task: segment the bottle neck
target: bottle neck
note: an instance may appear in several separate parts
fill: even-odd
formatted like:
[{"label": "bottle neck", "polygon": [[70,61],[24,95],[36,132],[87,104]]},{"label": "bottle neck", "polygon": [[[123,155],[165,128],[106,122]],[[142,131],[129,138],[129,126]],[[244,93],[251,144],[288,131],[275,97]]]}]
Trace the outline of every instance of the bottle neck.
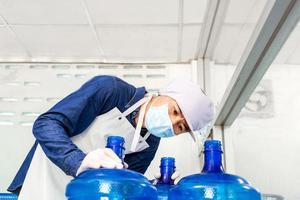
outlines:
[{"label": "bottle neck", "polygon": [[169,157],[165,157],[161,158],[160,172],[161,176],[157,183],[158,184],[165,184],[174,185],[174,180],[171,179],[172,174],[174,173],[176,168],[175,165],[175,158]]},{"label": "bottle neck", "polygon": [[204,160],[204,165],[202,171],[204,173],[222,173],[224,172],[222,164],[222,155],[221,144],[219,141],[211,140],[213,141],[208,141],[205,143]]},{"label": "bottle neck", "polygon": [[107,140],[107,143],[106,148],[108,148],[112,149],[117,156],[123,161],[124,157],[124,149],[125,151],[124,144],[124,138],[119,136],[109,136]]}]

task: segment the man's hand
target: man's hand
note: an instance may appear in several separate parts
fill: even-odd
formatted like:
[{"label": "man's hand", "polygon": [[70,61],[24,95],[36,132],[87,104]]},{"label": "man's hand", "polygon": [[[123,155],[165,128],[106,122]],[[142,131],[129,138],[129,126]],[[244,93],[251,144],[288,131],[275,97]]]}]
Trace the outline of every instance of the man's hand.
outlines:
[{"label": "man's hand", "polygon": [[101,167],[113,169],[114,168],[120,169],[124,168],[122,161],[111,149],[107,148],[103,149],[97,149],[93,151],[89,152],[83,160],[80,166],[77,171],[76,176],[85,171],[92,168],[93,169],[97,169]]}]

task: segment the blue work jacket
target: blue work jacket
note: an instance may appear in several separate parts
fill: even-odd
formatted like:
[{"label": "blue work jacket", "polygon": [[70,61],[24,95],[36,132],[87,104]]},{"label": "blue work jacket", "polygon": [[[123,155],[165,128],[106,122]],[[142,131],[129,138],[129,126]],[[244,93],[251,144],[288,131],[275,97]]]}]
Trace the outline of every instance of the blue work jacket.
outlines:
[{"label": "blue work jacket", "polygon": [[[137,88],[116,77],[110,76],[96,76],[84,84],[76,91],[72,93],[55,105],[48,111],[38,117],[33,126],[33,133],[36,139],[35,143],[29,152],[12,182],[8,189],[9,192],[19,193],[37,146],[39,143],[49,159],[68,175],[75,177],[77,170],[86,154],[79,149],[71,140],[70,137],[80,134],[91,124],[96,117],[107,112],[116,107],[123,112],[139,100],[143,98],[146,92],[144,87]],[[129,154],[125,156],[125,161],[129,166],[130,169],[144,174],[153,159],[159,145],[160,139],[151,134],[149,138],[146,140],[150,147],[140,152]],[[134,119],[138,113],[138,109],[126,117],[135,128]],[[143,128],[140,135],[145,135],[147,130]]]}]

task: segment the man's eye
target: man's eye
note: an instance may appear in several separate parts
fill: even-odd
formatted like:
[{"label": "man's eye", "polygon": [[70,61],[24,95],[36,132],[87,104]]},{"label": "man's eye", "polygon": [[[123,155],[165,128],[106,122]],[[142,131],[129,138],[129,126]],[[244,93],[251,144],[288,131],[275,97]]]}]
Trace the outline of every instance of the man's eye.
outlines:
[{"label": "man's eye", "polygon": [[174,113],[176,116],[178,113],[178,112],[175,108]]},{"label": "man's eye", "polygon": [[179,126],[180,131],[184,131],[184,126],[182,125]]},{"label": "man's eye", "polygon": [[179,130],[182,131],[183,131],[182,128],[182,126],[179,126]]}]

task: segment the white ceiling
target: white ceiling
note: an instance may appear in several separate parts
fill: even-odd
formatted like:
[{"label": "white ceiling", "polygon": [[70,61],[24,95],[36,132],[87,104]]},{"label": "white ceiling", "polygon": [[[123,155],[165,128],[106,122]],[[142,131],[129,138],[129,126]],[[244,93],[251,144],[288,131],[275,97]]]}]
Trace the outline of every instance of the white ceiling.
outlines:
[{"label": "white ceiling", "polygon": [[[187,0],[180,7],[181,0],[166,0],[162,1],[154,0],[53,0],[28,0],[24,1],[12,0],[0,0],[0,61],[58,61],[123,62],[173,62],[190,60],[194,54],[199,36],[206,8],[207,0]],[[180,31],[180,8],[183,12],[183,27]]]},{"label": "white ceiling", "polygon": [[245,48],[249,40],[257,22],[260,16],[263,11],[266,4],[267,0],[231,0],[221,29],[219,41],[217,42],[213,56],[213,60],[217,63],[224,63],[237,64],[242,55]]},{"label": "white ceiling", "polygon": [[[220,33],[220,37],[217,43],[212,59],[217,63],[237,65],[245,49],[253,31],[258,21],[260,16],[264,11],[264,7],[268,0],[230,0],[229,7]],[[274,61],[274,63],[279,64],[300,64],[300,25],[298,24],[294,30],[278,55]]]},{"label": "white ceiling", "polygon": [[[4,62],[11,61],[50,61],[57,62],[61,61],[88,62],[186,62],[193,59],[196,51],[205,14],[209,1],[203,0],[105,0],[30,0],[23,1],[17,0],[0,0],[0,61]],[[212,58],[217,63],[224,63],[237,64],[256,24],[267,0],[230,0],[227,12],[220,33],[219,39],[216,43]],[[288,41],[289,47],[277,61],[284,63],[300,63],[300,41],[300,29],[298,28]]]}]

